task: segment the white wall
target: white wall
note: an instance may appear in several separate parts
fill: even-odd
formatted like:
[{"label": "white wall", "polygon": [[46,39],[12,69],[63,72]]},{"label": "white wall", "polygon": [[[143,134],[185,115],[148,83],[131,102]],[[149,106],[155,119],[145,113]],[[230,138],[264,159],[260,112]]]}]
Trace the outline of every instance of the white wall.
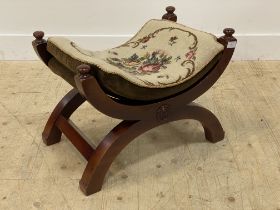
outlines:
[{"label": "white wall", "polygon": [[177,8],[176,12],[179,22],[192,27],[210,32],[219,35],[224,27],[234,27],[236,30],[236,35],[239,40],[238,46],[235,55],[235,59],[280,59],[280,0],[237,0],[233,1],[217,0],[197,0],[193,1],[187,0],[168,0],[164,1],[156,0],[118,0],[104,0],[100,1],[90,0],[75,1],[71,0],[49,0],[45,1],[35,0],[0,0],[0,60],[8,60],[37,59],[34,53],[30,43],[33,39],[31,35],[34,30],[44,30],[47,36],[60,35],[66,36],[80,44],[83,47],[94,50],[103,49],[117,45],[124,41],[138,30],[148,19],[155,18],[161,18],[164,12],[164,8],[169,5],[173,5]]}]

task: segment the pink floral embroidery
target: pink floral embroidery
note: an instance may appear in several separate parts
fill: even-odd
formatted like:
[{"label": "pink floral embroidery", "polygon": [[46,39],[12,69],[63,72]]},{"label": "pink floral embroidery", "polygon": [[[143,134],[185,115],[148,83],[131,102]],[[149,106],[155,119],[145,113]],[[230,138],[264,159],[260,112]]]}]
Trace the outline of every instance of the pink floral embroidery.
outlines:
[{"label": "pink floral embroidery", "polygon": [[[162,69],[166,69],[168,64],[171,64],[173,61],[177,62],[182,59],[181,65],[183,67],[187,64],[191,63],[194,70],[194,62],[196,58],[197,44],[197,40],[195,36],[195,45],[189,48],[189,51],[185,53],[182,57],[178,55],[175,57],[168,55],[170,54],[161,49],[151,51],[151,52],[147,51],[145,54],[139,55],[137,52],[128,57],[109,57],[105,59],[108,63],[133,74],[142,75],[147,75],[159,72]],[[145,36],[133,43],[133,48],[137,47],[141,43],[147,43],[151,39],[155,37],[154,35],[150,34],[147,36]],[[168,43],[171,47],[179,40],[177,36],[170,36]],[[143,44],[141,48],[142,49],[148,48],[148,44]],[[125,47],[129,47],[129,43],[122,46]],[[158,30],[159,31],[162,29]]]},{"label": "pink floral embroidery", "polygon": [[163,65],[159,64],[145,64],[147,65],[143,65],[138,68],[138,70],[142,71],[143,72],[155,72],[159,71],[161,66]]},{"label": "pink floral embroidery", "polygon": [[195,54],[196,56],[196,52],[197,48],[195,48],[185,54],[186,59],[189,60],[195,60],[196,58]]},{"label": "pink floral embroidery", "polygon": [[135,53],[131,56],[127,58],[120,58],[116,57],[112,58],[107,58],[107,62],[111,64],[127,71],[134,74],[141,74],[141,75],[153,73],[157,72],[161,69],[163,69],[167,68],[166,64],[167,65],[171,63],[172,58],[173,57],[168,55],[165,51],[161,50],[157,50],[152,52],[147,52],[142,56],[140,56]]}]

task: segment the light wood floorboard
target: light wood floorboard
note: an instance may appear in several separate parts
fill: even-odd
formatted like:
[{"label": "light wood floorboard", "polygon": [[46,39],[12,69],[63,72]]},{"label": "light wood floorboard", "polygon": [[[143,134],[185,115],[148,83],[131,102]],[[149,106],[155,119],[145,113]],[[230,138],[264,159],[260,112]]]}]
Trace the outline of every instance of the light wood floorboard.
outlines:
[{"label": "light wood floorboard", "polygon": [[[202,128],[198,122],[185,120],[163,125],[140,136],[121,152],[111,167],[105,181],[102,191],[88,197],[84,196],[78,188],[78,182],[87,163],[65,137],[58,144],[47,147],[42,143],[41,132],[50,113],[61,98],[71,88],[68,84],[53,74],[39,61],[15,62],[0,62],[0,209],[40,209],[61,210],[65,209],[126,210],[209,210],[243,209],[254,210],[280,210],[280,61],[254,61],[232,62],[224,74],[214,87],[196,101],[214,112],[220,120],[226,132],[226,138],[219,143],[211,144],[205,140]],[[86,103],[75,112],[72,119],[91,139],[96,145],[104,135],[119,122],[100,113]]]}]

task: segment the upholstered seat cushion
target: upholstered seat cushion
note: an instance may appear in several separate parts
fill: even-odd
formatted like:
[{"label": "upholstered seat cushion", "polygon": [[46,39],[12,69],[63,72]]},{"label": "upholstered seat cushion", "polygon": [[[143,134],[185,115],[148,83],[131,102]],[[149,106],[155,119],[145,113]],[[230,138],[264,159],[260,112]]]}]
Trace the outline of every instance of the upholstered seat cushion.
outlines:
[{"label": "upholstered seat cushion", "polygon": [[[47,49],[54,57],[49,64],[54,71],[58,71],[54,65],[59,66],[61,70],[59,74],[63,77],[65,71],[72,71],[72,74],[76,74],[76,67],[82,63],[86,63],[92,66],[96,70],[95,74],[101,86],[110,92],[129,99],[138,100],[151,100],[169,96],[185,89],[191,85],[208,72],[218,60],[220,53],[225,48],[217,40],[214,35],[193,29],[171,21],[163,20],[149,20],[134,37],[124,44],[118,47],[107,50],[94,52],[82,49],[73,42],[67,39],[59,37],[49,37],[47,44]],[[162,95],[156,92],[160,92],[167,93]],[[74,84],[67,79],[68,82]]]}]

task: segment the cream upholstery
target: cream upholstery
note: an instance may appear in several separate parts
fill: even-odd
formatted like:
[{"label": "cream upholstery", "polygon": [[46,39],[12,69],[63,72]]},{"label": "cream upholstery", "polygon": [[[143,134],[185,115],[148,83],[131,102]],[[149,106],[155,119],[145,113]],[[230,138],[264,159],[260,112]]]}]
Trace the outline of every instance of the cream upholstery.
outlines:
[{"label": "cream upholstery", "polygon": [[59,37],[51,37],[48,39],[47,50],[61,63],[74,72],[79,64],[86,63],[97,67],[100,71],[120,77],[137,86],[145,88],[163,88],[172,87],[188,81],[194,77],[210,63],[224,48],[217,40],[214,35],[193,29],[171,21],[163,20],[149,20],[134,37],[124,44],[118,47],[108,50],[92,52],[81,48],[67,39]]}]

